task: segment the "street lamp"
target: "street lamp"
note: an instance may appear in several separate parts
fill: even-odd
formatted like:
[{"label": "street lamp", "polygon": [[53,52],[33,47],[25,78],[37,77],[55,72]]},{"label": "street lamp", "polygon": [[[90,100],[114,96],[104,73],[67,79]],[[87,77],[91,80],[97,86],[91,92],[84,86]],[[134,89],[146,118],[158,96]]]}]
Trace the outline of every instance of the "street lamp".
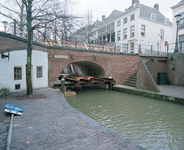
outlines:
[{"label": "street lamp", "polygon": [[176,37],[176,41],[175,46],[174,53],[179,52],[178,49],[178,28],[180,20],[181,14],[179,14],[175,16],[177,25]]},{"label": "street lamp", "polygon": [[4,29],[6,33],[6,30],[8,23],[7,21],[2,21],[3,25],[4,23]]}]

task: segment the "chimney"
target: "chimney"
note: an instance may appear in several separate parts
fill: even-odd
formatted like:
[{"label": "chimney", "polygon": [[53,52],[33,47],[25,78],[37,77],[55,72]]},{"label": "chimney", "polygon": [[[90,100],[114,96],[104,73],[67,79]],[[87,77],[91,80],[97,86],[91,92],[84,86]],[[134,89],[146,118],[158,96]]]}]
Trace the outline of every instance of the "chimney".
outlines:
[{"label": "chimney", "polygon": [[159,10],[159,4],[157,2],[154,6],[154,7],[158,12]]},{"label": "chimney", "polygon": [[102,21],[105,21],[105,15],[102,16]]},{"label": "chimney", "polygon": [[135,4],[139,3],[139,0],[132,0],[132,5]]}]

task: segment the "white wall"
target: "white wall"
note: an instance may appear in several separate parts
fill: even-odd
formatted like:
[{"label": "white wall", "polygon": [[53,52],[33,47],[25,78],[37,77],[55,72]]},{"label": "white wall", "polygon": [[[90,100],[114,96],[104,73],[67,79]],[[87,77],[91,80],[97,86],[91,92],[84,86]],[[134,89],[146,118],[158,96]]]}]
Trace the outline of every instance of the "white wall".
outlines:
[{"label": "white wall", "polygon": [[[0,82],[1,86],[3,85],[9,88],[11,92],[14,92],[26,90],[26,71],[27,55],[27,51],[25,50],[22,50],[18,51],[14,51],[10,52],[10,57],[8,62],[8,58],[6,58],[2,59],[0,55],[0,68],[1,72],[0,77]],[[34,50],[32,52],[32,83],[33,89],[35,88],[48,87],[48,54],[47,52],[43,52]],[[21,67],[22,71],[22,79],[20,80],[14,80],[14,67]],[[37,78],[36,73],[37,66],[43,67],[42,68],[42,78]],[[15,84],[20,84],[20,88],[19,90],[15,90]],[[7,55],[9,53],[3,53]]]},{"label": "white wall", "polygon": [[[132,11],[128,11],[126,12],[121,16],[115,19],[115,28],[114,26],[116,46],[120,46],[120,52],[123,52],[123,44],[130,43],[128,42],[134,41],[136,44],[137,33],[138,35],[137,31],[138,25],[137,19],[139,14],[139,8],[135,8],[137,9],[133,9]],[[130,27],[132,26],[134,25],[135,32],[135,36],[131,38],[130,37]],[[127,39],[123,39],[123,30],[126,29],[127,27]],[[117,31],[121,31],[121,37],[120,41],[117,41]],[[135,20],[131,21],[130,18],[131,20],[131,15],[132,15],[135,14]],[[117,23],[120,19],[121,21],[121,26],[117,27]],[[124,18],[127,18],[127,23],[124,24]],[[128,50],[130,54],[130,46],[128,49]]]},{"label": "white wall", "polygon": [[[172,27],[167,25],[155,22],[147,19],[139,18],[139,29],[138,34],[139,44],[143,45],[142,46],[143,52],[145,48],[146,49],[151,49],[151,45],[153,45],[153,51],[157,51],[158,50],[162,52],[166,52],[166,46],[164,44],[166,40],[169,43],[167,44],[171,44],[169,48],[171,53],[173,45],[172,40]],[[145,37],[141,36],[141,25],[145,25]],[[164,30],[164,38],[162,41],[160,38],[160,33],[161,29]],[[157,43],[159,43],[159,50],[157,44]]]},{"label": "white wall", "polygon": [[[121,45],[121,48],[120,52],[123,52],[122,44],[129,43],[128,53],[129,51],[130,53],[130,42],[134,42],[135,46],[134,47],[134,53],[138,53],[139,51],[139,44],[143,45],[145,46],[141,46],[143,53],[145,49],[150,49],[151,51],[151,45],[153,45],[153,50],[157,51],[157,43],[159,43],[159,50],[161,50],[161,52],[166,52],[166,48],[164,44],[164,43],[166,40],[169,44],[172,43],[172,27],[165,24],[160,23],[144,18],[139,17],[140,8],[136,8],[128,12],[127,12],[115,20],[115,27],[116,37],[115,37],[117,45]],[[135,36],[131,38],[130,37],[130,27],[134,25],[135,27]],[[141,36],[141,25],[145,25],[145,37]],[[126,27],[127,29],[127,39],[124,40],[123,37],[123,31]],[[160,30],[163,29],[164,31],[164,40],[160,40]],[[121,30],[121,40],[119,41],[117,41],[117,31],[118,31]],[[131,21],[130,20],[130,16],[133,14],[135,14],[135,20]],[[121,26],[117,27],[117,21],[120,20],[121,20]],[[123,20],[127,17],[127,19],[128,19],[126,24],[123,24]],[[168,48],[171,49],[171,48],[172,47]]]}]

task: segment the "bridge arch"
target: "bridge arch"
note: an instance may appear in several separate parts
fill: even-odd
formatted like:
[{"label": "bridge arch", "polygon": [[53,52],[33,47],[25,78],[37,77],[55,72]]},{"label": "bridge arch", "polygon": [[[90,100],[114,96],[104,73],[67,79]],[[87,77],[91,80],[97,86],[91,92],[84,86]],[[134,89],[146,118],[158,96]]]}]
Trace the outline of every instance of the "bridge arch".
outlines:
[{"label": "bridge arch", "polygon": [[72,62],[71,64],[79,68],[82,74],[82,75],[86,76],[101,77],[106,77],[106,74],[104,69],[99,65],[93,62],[87,61],[79,61],[75,62]]}]

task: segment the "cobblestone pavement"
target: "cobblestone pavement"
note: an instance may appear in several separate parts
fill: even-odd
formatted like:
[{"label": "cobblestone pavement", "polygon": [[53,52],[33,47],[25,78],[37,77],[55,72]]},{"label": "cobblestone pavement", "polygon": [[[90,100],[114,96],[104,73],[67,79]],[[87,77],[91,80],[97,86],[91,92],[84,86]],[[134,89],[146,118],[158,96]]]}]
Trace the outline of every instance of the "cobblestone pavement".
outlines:
[{"label": "cobblestone pavement", "polygon": [[[14,97],[10,97],[7,99],[0,99],[0,110],[2,115],[4,104],[8,103],[20,106],[24,109],[23,116],[14,116],[13,133],[12,137],[11,150],[24,150],[22,149],[31,150],[95,150],[121,150],[142,149],[137,145],[129,140],[123,137],[111,130],[107,128],[73,108],[69,106],[65,99],[60,91],[55,89],[48,88],[34,91],[34,94],[42,94],[47,97],[43,99],[34,99],[18,100]],[[7,136],[7,128],[9,125],[10,115],[4,114],[5,119],[0,119],[0,125],[3,125],[3,127],[0,131],[4,131],[4,134],[0,133],[0,140],[4,140],[2,145],[0,145],[0,149],[5,149],[5,145],[6,143],[4,138]]]}]

